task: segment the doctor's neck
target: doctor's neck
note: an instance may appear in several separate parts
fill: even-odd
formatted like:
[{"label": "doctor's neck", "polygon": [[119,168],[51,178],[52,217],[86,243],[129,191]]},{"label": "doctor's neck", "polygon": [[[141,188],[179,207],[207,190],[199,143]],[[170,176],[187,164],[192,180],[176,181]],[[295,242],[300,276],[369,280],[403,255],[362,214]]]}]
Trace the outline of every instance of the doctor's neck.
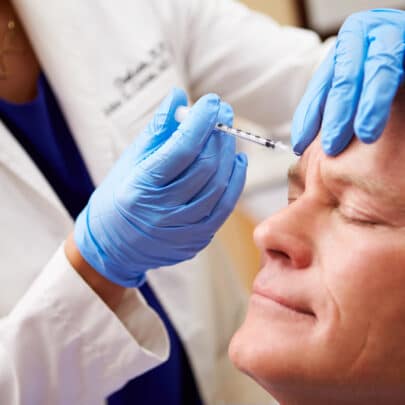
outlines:
[{"label": "doctor's neck", "polygon": [[8,1],[0,1],[0,98],[13,103],[23,103],[31,101],[35,98],[37,91],[37,82],[40,71],[39,63],[36,57],[29,40],[19,19],[14,9]]}]

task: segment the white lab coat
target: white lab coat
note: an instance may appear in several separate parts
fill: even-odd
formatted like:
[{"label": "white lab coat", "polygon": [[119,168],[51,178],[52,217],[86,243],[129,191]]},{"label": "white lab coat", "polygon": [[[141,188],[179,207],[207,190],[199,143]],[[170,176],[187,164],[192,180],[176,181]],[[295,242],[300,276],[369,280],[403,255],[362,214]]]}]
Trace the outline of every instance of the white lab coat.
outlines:
[{"label": "white lab coat", "polygon": [[[162,98],[176,85],[185,88],[193,99],[213,90],[234,106],[236,112],[281,134],[285,132],[294,108],[314,67],[324,55],[325,49],[314,34],[293,28],[282,28],[269,19],[251,12],[230,0],[57,0],[15,0],[14,4],[25,26],[45,73],[51,84],[95,184],[99,184],[122,151],[146,123]],[[5,127],[0,125],[0,251],[1,261],[0,284],[0,404],[101,404],[106,396],[123,385],[126,381],[159,364],[168,356],[168,339],[162,323],[136,290],[128,290],[122,304],[114,315],[74,271],[66,260],[61,245],[74,225],[65,209],[41,173]],[[270,400],[258,386],[233,368],[227,357],[227,343],[244,316],[246,295],[219,243],[215,241],[193,260],[174,267],[149,272],[149,282],[175,326],[185,346],[202,396],[207,404],[262,404]]]}]

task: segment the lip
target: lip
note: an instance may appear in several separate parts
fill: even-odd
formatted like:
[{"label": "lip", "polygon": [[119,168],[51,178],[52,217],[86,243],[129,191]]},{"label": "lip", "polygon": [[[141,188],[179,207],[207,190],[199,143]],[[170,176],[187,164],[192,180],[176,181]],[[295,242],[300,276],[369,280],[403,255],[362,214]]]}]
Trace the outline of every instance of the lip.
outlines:
[{"label": "lip", "polygon": [[292,297],[286,297],[275,293],[268,288],[265,289],[265,290],[256,285],[255,284],[252,293],[272,301],[281,306],[289,310],[302,315],[309,316],[316,319],[317,318],[315,312],[307,305],[300,300]]}]

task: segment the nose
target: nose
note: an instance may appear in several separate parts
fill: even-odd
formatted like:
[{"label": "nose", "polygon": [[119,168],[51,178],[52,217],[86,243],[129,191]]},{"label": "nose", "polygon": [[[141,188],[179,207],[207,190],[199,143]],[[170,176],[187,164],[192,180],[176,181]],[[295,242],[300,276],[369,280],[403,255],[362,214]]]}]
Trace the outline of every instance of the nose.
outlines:
[{"label": "nose", "polygon": [[254,232],[254,237],[256,245],[262,250],[272,259],[282,259],[284,264],[293,269],[305,269],[311,265],[313,258],[313,240],[316,231],[315,224],[316,223],[313,209],[310,202],[298,199],[296,201],[264,221],[257,226]]}]

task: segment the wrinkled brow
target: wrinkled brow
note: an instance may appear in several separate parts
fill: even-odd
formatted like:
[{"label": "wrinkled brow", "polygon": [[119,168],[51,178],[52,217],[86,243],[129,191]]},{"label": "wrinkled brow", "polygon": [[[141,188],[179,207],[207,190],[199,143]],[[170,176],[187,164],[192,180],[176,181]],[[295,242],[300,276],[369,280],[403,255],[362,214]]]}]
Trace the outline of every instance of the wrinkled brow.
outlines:
[{"label": "wrinkled brow", "polygon": [[[336,170],[328,169],[324,169],[322,172],[323,183],[338,184],[347,187],[353,187],[367,194],[372,198],[380,201],[385,204],[389,208],[397,210],[399,215],[405,215],[405,189],[395,185],[372,178],[365,178],[354,174],[340,173]],[[300,161],[289,167],[288,174],[288,181],[304,187],[305,181],[304,176],[300,165]]]},{"label": "wrinkled brow", "polygon": [[400,187],[377,179],[361,177],[355,174],[340,173],[334,170],[327,169],[322,171],[322,176],[324,183],[333,183],[342,185],[346,187],[353,187],[367,194],[372,198],[380,201],[387,205],[387,208],[392,208],[397,209],[399,214],[405,215],[405,190]]}]

